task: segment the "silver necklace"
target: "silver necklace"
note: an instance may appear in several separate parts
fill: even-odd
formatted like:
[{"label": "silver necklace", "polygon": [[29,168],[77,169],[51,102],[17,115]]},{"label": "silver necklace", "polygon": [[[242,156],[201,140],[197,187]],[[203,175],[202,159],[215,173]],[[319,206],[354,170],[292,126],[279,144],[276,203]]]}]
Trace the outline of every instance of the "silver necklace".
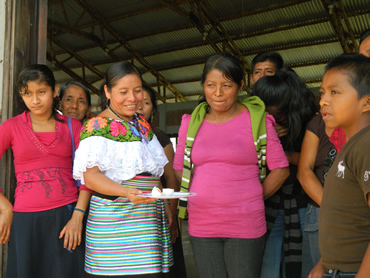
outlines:
[{"label": "silver necklace", "polygon": [[116,116],[121,120],[125,122],[130,123],[130,122],[124,119],[120,116],[117,114],[119,113],[117,113],[108,105],[107,104],[108,109]]}]

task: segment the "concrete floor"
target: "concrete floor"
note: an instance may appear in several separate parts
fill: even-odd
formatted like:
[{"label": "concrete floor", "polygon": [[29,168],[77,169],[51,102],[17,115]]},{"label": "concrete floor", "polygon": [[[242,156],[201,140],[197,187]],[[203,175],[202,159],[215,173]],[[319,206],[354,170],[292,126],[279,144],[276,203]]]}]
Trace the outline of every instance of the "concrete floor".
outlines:
[{"label": "concrete floor", "polygon": [[187,276],[187,278],[198,278],[196,271],[192,252],[192,248],[189,237],[188,230],[188,221],[186,220],[182,220],[181,228],[182,238],[182,242],[184,255],[186,268]]}]

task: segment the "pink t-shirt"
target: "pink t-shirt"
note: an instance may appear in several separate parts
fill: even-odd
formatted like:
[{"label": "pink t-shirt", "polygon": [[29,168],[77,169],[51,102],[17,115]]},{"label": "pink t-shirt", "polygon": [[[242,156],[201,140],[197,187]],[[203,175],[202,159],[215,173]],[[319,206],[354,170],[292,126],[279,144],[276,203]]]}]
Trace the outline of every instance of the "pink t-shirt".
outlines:
[{"label": "pink t-shirt", "polygon": [[[203,121],[194,141],[191,158],[194,168],[190,191],[199,194],[188,199],[189,229],[189,235],[199,237],[257,238],[266,233],[265,211],[262,186],[259,180],[259,174],[257,162],[257,153],[254,145],[249,111],[245,109],[243,113],[223,124],[216,124]],[[288,162],[275,130],[275,121],[269,114],[266,118],[267,138],[267,165],[270,170],[288,167]],[[184,115],[179,132],[179,140],[176,150],[174,165],[175,170],[182,171],[183,165],[185,142],[190,119],[190,115]]]},{"label": "pink t-shirt", "polygon": [[[61,115],[57,116],[66,121],[63,123],[56,121],[55,128],[55,132],[33,132],[28,110],[20,115],[5,121],[0,127],[0,156],[11,146],[14,156],[15,173],[17,180],[17,186],[15,192],[15,202],[13,210],[19,212],[33,212],[46,210],[62,206],[77,201],[78,195],[78,190],[72,176],[72,148],[70,132],[67,123],[67,117]],[[72,129],[76,148],[78,148],[80,132],[82,125],[78,120],[72,119]],[[82,184],[80,190],[87,190],[87,188]]]}]

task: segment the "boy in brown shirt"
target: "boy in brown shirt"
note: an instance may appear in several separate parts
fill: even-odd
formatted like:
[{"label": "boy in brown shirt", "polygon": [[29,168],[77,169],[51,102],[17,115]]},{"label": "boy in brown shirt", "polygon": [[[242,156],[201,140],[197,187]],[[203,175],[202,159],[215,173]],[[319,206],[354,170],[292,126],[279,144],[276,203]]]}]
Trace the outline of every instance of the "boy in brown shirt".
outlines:
[{"label": "boy in brown shirt", "polygon": [[321,98],[320,103],[322,116],[328,128],[340,127],[346,132],[347,142],[344,146],[334,162],[326,178],[319,217],[319,244],[322,258],[310,274],[308,278],[329,277],[354,277],[358,278],[370,276],[370,146],[369,142],[370,132],[370,59],[358,54],[346,54],[336,57],[327,64],[320,91]]}]

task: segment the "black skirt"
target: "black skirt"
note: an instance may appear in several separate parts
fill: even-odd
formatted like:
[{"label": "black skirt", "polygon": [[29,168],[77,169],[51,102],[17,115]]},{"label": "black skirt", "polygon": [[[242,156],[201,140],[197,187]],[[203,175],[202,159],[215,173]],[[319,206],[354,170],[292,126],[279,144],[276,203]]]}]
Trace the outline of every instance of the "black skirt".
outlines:
[{"label": "black skirt", "polygon": [[[8,259],[6,275],[7,278],[29,278],[34,277],[73,278],[79,278],[84,277],[84,239],[81,245],[71,252],[63,247],[64,238],[59,239],[59,235],[63,228],[71,218],[71,205],[45,211],[25,213],[23,212],[14,212],[11,234],[9,244]],[[86,236],[82,235],[83,240]]]}]

